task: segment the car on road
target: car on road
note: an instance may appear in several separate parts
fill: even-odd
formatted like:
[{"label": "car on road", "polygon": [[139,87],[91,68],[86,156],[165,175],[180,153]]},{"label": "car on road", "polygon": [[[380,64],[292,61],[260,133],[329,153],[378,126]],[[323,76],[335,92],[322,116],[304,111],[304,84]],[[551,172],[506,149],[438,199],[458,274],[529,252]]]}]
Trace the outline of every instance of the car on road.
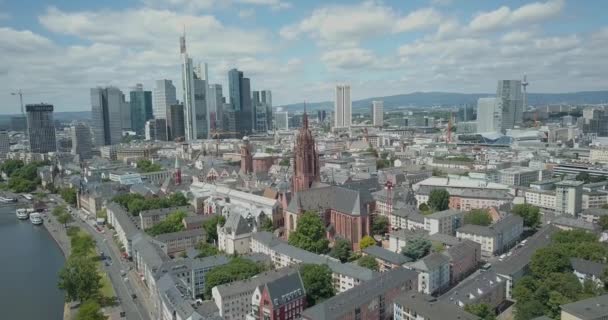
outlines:
[{"label": "car on road", "polygon": [[120,270],[121,277],[122,275],[124,277],[126,274],[127,273],[123,270]]},{"label": "car on road", "polygon": [[135,294],[131,294],[132,299],[136,299],[137,297],[137,295]]}]

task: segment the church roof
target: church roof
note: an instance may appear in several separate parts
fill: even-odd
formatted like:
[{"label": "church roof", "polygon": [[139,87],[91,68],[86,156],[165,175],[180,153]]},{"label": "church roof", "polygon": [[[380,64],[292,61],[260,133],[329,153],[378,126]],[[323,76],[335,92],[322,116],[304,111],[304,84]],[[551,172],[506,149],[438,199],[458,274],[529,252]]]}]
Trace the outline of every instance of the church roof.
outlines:
[{"label": "church roof", "polygon": [[316,188],[300,191],[295,194],[288,206],[287,211],[292,212],[296,212],[312,210],[316,211],[330,209],[356,216],[369,214],[367,208],[367,204],[373,201],[371,194],[363,190],[354,190],[338,186],[327,186],[329,187]]}]

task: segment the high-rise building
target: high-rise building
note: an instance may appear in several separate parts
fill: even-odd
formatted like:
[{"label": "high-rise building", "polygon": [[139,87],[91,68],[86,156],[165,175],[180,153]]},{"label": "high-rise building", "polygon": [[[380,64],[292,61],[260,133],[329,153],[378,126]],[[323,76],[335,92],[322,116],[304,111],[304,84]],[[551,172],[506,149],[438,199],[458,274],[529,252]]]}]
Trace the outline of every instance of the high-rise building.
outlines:
[{"label": "high-rise building", "polygon": [[211,84],[208,88],[207,95],[208,93],[207,100],[209,112],[210,124],[210,131],[217,130],[223,130],[223,108],[225,101],[223,94],[222,86],[219,84]]},{"label": "high-rise building", "polygon": [[287,111],[279,111],[275,113],[275,129],[280,130],[288,130],[289,128],[289,116]]},{"label": "high-rise building", "polygon": [[121,111],[124,104],[124,94],[117,88],[111,87],[105,88],[91,88],[92,119],[92,123],[93,141],[95,146],[111,145],[120,143],[122,138],[122,132]]},{"label": "high-rise building", "polygon": [[372,120],[373,126],[379,127],[383,126],[384,122],[383,117],[384,113],[383,108],[383,101],[372,101]]},{"label": "high-rise building", "polygon": [[252,93],[253,97],[252,101],[255,112],[255,125],[254,127],[256,132],[263,132],[267,131],[267,107],[265,103],[261,99],[260,91],[253,91]]},{"label": "high-rise building", "polygon": [[327,113],[326,110],[318,110],[317,113],[317,118],[319,123],[320,123],[324,122],[327,117]]},{"label": "high-rise building", "polygon": [[150,141],[167,141],[167,124],[166,119],[160,118],[158,119],[153,119],[146,121],[145,128],[145,140]]},{"label": "high-rise building", "polygon": [[583,116],[578,119],[579,126],[582,130],[584,134],[589,135],[596,135],[600,137],[608,137],[608,112],[604,110],[600,109],[592,108],[588,108],[583,110]]},{"label": "high-rise building", "polygon": [[207,84],[207,65],[203,64],[195,68],[194,79],[194,89],[195,101],[194,105],[195,109],[195,124],[191,127],[195,130],[192,134],[192,139],[205,139],[209,137],[210,117],[208,113],[207,102],[208,85]]},{"label": "high-rise building", "polygon": [[490,132],[497,132],[501,131],[501,125],[502,113],[497,103],[496,98],[479,98],[477,105],[477,132],[483,133]]},{"label": "high-rise building", "polygon": [[266,107],[266,119],[267,117],[266,124],[266,128],[271,130],[272,126],[273,117],[272,106],[273,108],[272,99],[272,92],[269,90],[264,90],[262,91],[261,92],[261,101]]},{"label": "high-rise building", "polygon": [[79,156],[81,160],[86,160],[92,158],[92,143],[91,130],[89,126],[83,123],[77,123],[71,126],[71,130],[72,146],[71,153]]},{"label": "high-rise building", "polygon": [[570,215],[576,217],[582,210],[582,194],[583,192],[582,187],[584,183],[583,181],[565,180],[559,182],[555,184],[556,188],[556,192],[555,203],[556,207],[555,210],[557,215]]},{"label": "high-rise building", "polygon": [[4,130],[0,130],[0,159],[5,159],[7,155],[10,151],[10,142],[8,132]]},{"label": "high-rise building", "polygon": [[335,112],[334,127],[339,128],[348,128],[351,126],[352,116],[352,111],[351,90],[350,85],[337,85],[335,91]]},{"label": "high-rise building", "polygon": [[54,123],[53,114],[54,105],[46,104],[31,104],[26,106],[28,134],[30,148],[30,152],[35,153],[57,152],[57,148]]},{"label": "high-rise building", "polygon": [[153,114],[154,118],[159,119],[166,119],[168,110],[170,106],[177,103],[176,94],[176,89],[171,80],[156,80],[154,91],[153,99]]},{"label": "high-rise building", "polygon": [[230,103],[235,113],[235,128],[239,135],[240,136],[244,136],[252,132],[254,127],[254,117],[252,103],[251,99],[250,80],[244,77],[242,72],[236,69],[232,69],[228,72],[229,88],[229,93]]},{"label": "high-rise building", "polygon": [[523,109],[522,80],[499,80],[498,83],[497,92],[496,96],[498,107],[501,111],[502,115],[501,124],[501,131],[506,131],[507,129],[511,129],[522,124],[523,120]]},{"label": "high-rise building", "polygon": [[314,182],[320,181],[320,172],[319,159],[314,138],[308,124],[308,120],[306,112],[305,112],[302,119],[302,126],[297,134],[294,149],[294,164],[293,187],[293,192],[296,192],[309,189]]},{"label": "high-rise building", "polygon": [[143,84],[137,84],[130,93],[131,129],[140,135],[143,135],[146,121],[152,119],[153,115],[152,102],[152,95],[151,91],[143,91]]},{"label": "high-rise building", "polygon": [[186,49],[185,33],[180,39],[180,50],[182,58],[182,84],[184,97],[183,102],[184,109],[185,139],[190,140],[208,138],[209,134],[210,121],[209,110],[207,106],[208,76],[207,66],[206,64],[195,67],[192,60],[189,56]]},{"label": "high-rise building", "polygon": [[185,136],[185,129],[184,108],[182,104],[174,104],[169,107],[167,122],[167,130],[168,140],[174,140],[182,138],[182,140]]},{"label": "high-rise building", "polygon": [[122,131],[131,131],[132,129],[131,116],[131,105],[129,101],[127,101],[124,94],[122,94],[120,111],[121,121],[121,125]]}]

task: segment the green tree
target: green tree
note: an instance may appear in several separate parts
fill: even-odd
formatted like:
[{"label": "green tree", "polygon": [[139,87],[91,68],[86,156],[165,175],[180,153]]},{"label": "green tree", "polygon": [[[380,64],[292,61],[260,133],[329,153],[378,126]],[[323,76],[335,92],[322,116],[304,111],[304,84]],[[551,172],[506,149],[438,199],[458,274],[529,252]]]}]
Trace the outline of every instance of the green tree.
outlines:
[{"label": "green tree", "polygon": [[434,211],[441,211],[449,209],[449,201],[450,193],[445,189],[433,189],[430,193],[428,202],[428,206]]},{"label": "green tree", "polygon": [[604,230],[608,230],[608,215],[602,215],[599,220],[599,224],[603,231]]},{"label": "green tree", "polygon": [[377,215],[373,217],[372,224],[372,234],[377,235],[383,235],[388,232],[389,222],[387,216]]},{"label": "green tree", "polygon": [[8,159],[10,160],[5,160],[0,166],[0,171],[4,172],[6,175],[10,177],[16,171],[24,166],[24,165],[23,161],[19,160],[14,160]]},{"label": "green tree", "polygon": [[441,242],[437,241],[433,241],[432,244],[432,252],[442,253],[445,249],[445,245]]},{"label": "green tree", "polygon": [[429,206],[425,203],[421,203],[418,208],[419,210],[423,212],[428,211],[430,210]]},{"label": "green tree", "polygon": [[71,256],[88,257],[93,253],[96,245],[95,240],[89,234],[78,232],[73,235],[70,239],[71,249]]},{"label": "green tree", "polygon": [[317,213],[313,212],[305,212],[298,220],[296,230],[289,235],[289,244],[305,250],[320,254],[328,252],[328,246],[329,242],[326,237],[325,232],[325,225]]},{"label": "green tree", "polygon": [[169,214],[166,219],[155,225],[150,228],[146,229],[146,232],[152,236],[156,236],[162,234],[177,232],[185,230],[185,227],[183,223],[183,219],[187,216],[187,213],[180,211],[176,211]]},{"label": "green tree", "polygon": [[79,306],[78,312],[76,316],[76,320],[106,320],[107,318],[101,310],[101,307],[97,301],[93,300],[88,300]]},{"label": "green tree", "polygon": [[73,188],[65,188],[60,190],[60,195],[65,202],[70,204],[72,205],[76,205],[77,203],[77,193],[75,189]]},{"label": "green tree", "polygon": [[290,166],[290,159],[282,159],[279,163],[280,166]]},{"label": "green tree", "polygon": [[557,272],[563,272],[570,269],[571,265],[568,257],[562,251],[552,246],[538,249],[534,254],[530,262],[530,269],[535,276],[541,278],[546,278],[549,274]]},{"label": "green tree", "polygon": [[432,244],[429,240],[419,237],[408,241],[405,247],[402,248],[402,254],[414,260],[417,260],[427,255],[430,251]]},{"label": "green tree", "polygon": [[211,256],[218,255],[220,252],[218,248],[211,244],[202,241],[197,244],[196,249],[197,249],[199,253],[196,258],[201,258]]},{"label": "green tree", "polygon": [[361,250],[371,246],[375,246],[376,245],[376,241],[373,237],[366,235],[368,236],[364,236],[360,241],[359,245]]},{"label": "green tree", "polygon": [[210,243],[217,243],[218,237],[217,230],[217,226],[223,226],[226,220],[224,216],[218,215],[214,215],[213,217],[203,222],[203,229],[206,231],[207,235],[207,241]]},{"label": "green tree", "polygon": [[363,256],[358,259],[357,263],[359,266],[367,268],[374,271],[378,271],[379,267],[379,266],[375,258],[371,256],[365,255],[367,256]]},{"label": "green tree", "polygon": [[441,170],[437,168],[433,168],[432,171],[432,176],[444,176],[447,174]]},{"label": "green tree", "polygon": [[136,165],[140,172],[145,173],[161,171],[162,167],[158,164],[157,163],[153,163],[149,160],[147,159],[141,159],[137,161]]},{"label": "green tree", "polygon": [[66,212],[57,217],[57,221],[63,225],[65,229],[66,226],[67,228],[67,224],[71,223],[73,220],[72,215]]},{"label": "green tree", "polygon": [[538,228],[541,222],[540,216],[540,212],[539,208],[534,206],[530,204],[517,204],[512,208],[512,213],[518,215],[522,217],[524,222],[524,226],[534,229]]},{"label": "green tree", "polygon": [[608,209],[608,204],[603,204],[601,208],[604,209]]},{"label": "green tree", "polygon": [[340,260],[341,262],[345,262],[348,260],[352,253],[352,247],[351,243],[347,240],[340,238],[336,240],[332,249],[330,252],[330,256]]},{"label": "green tree", "polygon": [[469,304],[465,305],[464,310],[479,317],[480,319],[481,320],[495,320],[496,316],[494,311],[489,305],[482,303],[480,304]]},{"label": "green tree", "polygon": [[211,296],[211,290],[214,286],[250,278],[264,270],[263,265],[240,257],[235,257],[227,264],[223,266],[215,268],[205,274],[205,297],[210,298]]},{"label": "green tree", "polygon": [[307,296],[308,307],[312,306],[326,299],[331,298],[335,294],[333,286],[332,275],[332,271],[327,265],[303,264],[300,268],[300,272]]},{"label": "green tree", "polygon": [[99,275],[94,261],[87,257],[71,256],[59,273],[59,280],[58,287],[66,293],[66,301],[84,301],[96,297],[101,287],[100,281],[101,277]]},{"label": "green tree", "polygon": [[469,224],[483,226],[487,226],[491,225],[492,221],[492,219],[489,213],[486,209],[473,209],[465,214],[464,218],[464,222],[465,224]]},{"label": "green tree", "polygon": [[269,232],[273,232],[274,230],[274,225],[271,219],[269,218],[265,215],[262,215],[260,219],[260,230]]},{"label": "green tree", "polygon": [[58,217],[63,214],[66,213],[66,207],[63,205],[57,205],[51,212],[51,214],[56,217]]}]

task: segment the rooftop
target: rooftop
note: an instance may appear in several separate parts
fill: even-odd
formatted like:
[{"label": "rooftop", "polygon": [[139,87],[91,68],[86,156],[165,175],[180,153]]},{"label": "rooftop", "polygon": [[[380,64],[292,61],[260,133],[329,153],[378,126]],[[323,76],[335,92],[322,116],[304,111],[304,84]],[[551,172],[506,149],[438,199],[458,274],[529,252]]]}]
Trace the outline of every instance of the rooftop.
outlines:
[{"label": "rooftop", "polygon": [[562,311],[577,317],[581,319],[600,319],[608,316],[608,295],[604,295],[595,297],[567,304],[561,306]]},{"label": "rooftop", "polygon": [[440,319],[463,320],[478,320],[479,318],[463,310],[459,307],[452,304],[439,301],[436,298],[420,293],[407,292],[402,294],[395,299],[395,304],[399,306],[403,309],[408,309],[412,312],[414,312],[425,319]]},{"label": "rooftop", "polygon": [[412,261],[411,259],[401,254],[396,253],[381,247],[377,246],[370,246],[362,250],[366,254],[374,257],[391,263],[397,265],[401,265],[408,262]]},{"label": "rooftop", "polygon": [[560,230],[552,225],[546,225],[529,238],[525,245],[520,249],[515,251],[511,256],[506,258],[504,261],[495,263],[493,268],[497,274],[508,276],[512,276],[525,268],[529,263],[533,254],[539,249],[548,246],[551,242],[552,235]]}]

